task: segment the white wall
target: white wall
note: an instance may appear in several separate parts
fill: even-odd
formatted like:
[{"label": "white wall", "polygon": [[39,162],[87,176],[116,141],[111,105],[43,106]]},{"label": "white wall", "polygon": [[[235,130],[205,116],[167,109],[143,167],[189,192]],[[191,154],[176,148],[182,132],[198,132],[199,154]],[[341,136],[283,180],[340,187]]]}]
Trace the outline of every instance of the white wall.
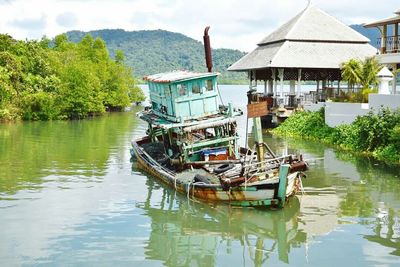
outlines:
[{"label": "white wall", "polygon": [[326,102],[325,113],[325,122],[328,126],[333,127],[337,126],[341,124],[349,124],[355,120],[359,116],[366,115],[369,111],[368,104],[354,103]]},{"label": "white wall", "polygon": [[395,95],[387,95],[373,94],[369,94],[369,105],[370,109],[374,110],[374,112],[379,110],[383,105],[383,107],[387,107],[391,109],[396,109],[400,108],[400,96],[399,94]]}]

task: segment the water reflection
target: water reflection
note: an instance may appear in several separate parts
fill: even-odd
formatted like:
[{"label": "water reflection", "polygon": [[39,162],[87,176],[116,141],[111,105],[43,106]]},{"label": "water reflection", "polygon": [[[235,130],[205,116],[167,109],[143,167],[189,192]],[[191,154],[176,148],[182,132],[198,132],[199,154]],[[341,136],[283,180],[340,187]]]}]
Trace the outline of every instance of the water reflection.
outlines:
[{"label": "water reflection", "polygon": [[111,154],[124,152],[117,149],[118,145],[135,126],[137,121],[124,114],[112,114],[107,116],[80,121],[29,122],[10,124],[0,124],[0,196],[12,195],[23,189],[37,190],[43,188],[43,183],[55,181],[60,182],[75,182],[79,180],[86,181],[96,180],[105,175]]},{"label": "water reflection", "polygon": [[221,265],[282,265],[286,264],[307,265],[311,262],[323,265],[327,257],[345,266],[350,266],[383,264],[389,266],[395,266],[398,259],[392,257],[399,256],[400,244],[399,210],[400,200],[397,193],[400,189],[397,170],[378,165],[374,162],[323,146],[319,143],[277,138],[267,135],[265,137],[278,154],[293,153],[301,153],[311,160],[312,167],[304,184],[306,193],[291,200],[284,210],[270,211],[250,209],[239,209],[221,205],[213,205],[193,202],[161,185],[152,177],[147,178],[147,200],[136,205],[151,219],[151,231],[145,253],[147,259],[160,260],[167,266],[188,265],[206,266]]},{"label": "water reflection", "polygon": [[400,193],[400,174],[397,167],[391,167],[368,158],[357,156],[353,154],[324,146],[316,142],[301,141],[290,139],[285,140],[280,138],[270,136],[266,136],[275,147],[289,147],[289,153],[302,153],[311,158],[315,157],[324,159],[313,163],[312,167],[308,173],[308,178],[305,182],[307,187],[308,195],[317,189],[325,189],[329,186],[337,197],[336,202],[336,213],[340,224],[349,224],[347,223],[367,225],[370,231],[362,236],[366,239],[371,242],[377,243],[389,249],[390,255],[400,256]]},{"label": "water reflection", "polygon": [[[399,171],[367,159],[336,150],[319,143],[265,136],[272,149],[280,153],[301,153],[313,161],[304,183],[306,194],[293,199],[284,210],[269,211],[248,209],[233,209],[228,206],[214,206],[190,201],[159,184],[152,178],[137,170],[137,166],[129,162],[130,139],[142,136],[146,127],[131,113],[121,113],[90,120],[69,122],[26,123],[0,126],[0,263],[4,266],[38,265],[59,266],[174,266],[178,265],[223,266],[398,266],[400,257],[400,176]],[[231,94],[233,88],[226,87],[229,96],[240,98],[244,94]]]},{"label": "water reflection", "polygon": [[251,262],[257,267],[267,262],[269,258],[277,254],[280,261],[289,263],[289,254],[292,247],[297,247],[306,240],[305,232],[298,230],[298,217],[300,209],[300,201],[294,197],[283,210],[271,211],[252,209],[234,208],[224,205],[210,205],[202,203],[197,203],[187,199],[166,188],[162,187],[161,200],[155,199],[152,192],[160,187],[150,178],[147,183],[148,188],[146,201],[136,206],[146,211],[146,216],[151,217],[151,231],[145,253],[148,259],[162,260],[166,266],[213,266],[218,265],[218,254],[237,254],[238,244],[241,248],[242,257],[235,257],[236,264],[241,260],[244,265]]}]

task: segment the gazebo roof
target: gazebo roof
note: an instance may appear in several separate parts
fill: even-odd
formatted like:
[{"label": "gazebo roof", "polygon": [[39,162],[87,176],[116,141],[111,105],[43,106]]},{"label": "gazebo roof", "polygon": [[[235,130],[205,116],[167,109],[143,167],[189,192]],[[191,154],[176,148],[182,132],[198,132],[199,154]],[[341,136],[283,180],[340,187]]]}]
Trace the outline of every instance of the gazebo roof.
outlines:
[{"label": "gazebo roof", "polygon": [[369,39],[364,36],[315,6],[310,5],[296,16],[283,25],[275,31],[263,39],[258,45],[263,45],[286,40],[321,41],[346,42],[353,42],[368,43]]},{"label": "gazebo roof", "polygon": [[227,69],[231,71],[242,71],[254,69],[273,68],[316,68],[339,69],[341,63],[347,61],[352,58],[357,58],[362,59],[368,56],[373,56],[377,49],[368,44],[369,39],[344,24],[321,10],[314,6],[310,6],[261,41],[256,49],[243,57]]}]

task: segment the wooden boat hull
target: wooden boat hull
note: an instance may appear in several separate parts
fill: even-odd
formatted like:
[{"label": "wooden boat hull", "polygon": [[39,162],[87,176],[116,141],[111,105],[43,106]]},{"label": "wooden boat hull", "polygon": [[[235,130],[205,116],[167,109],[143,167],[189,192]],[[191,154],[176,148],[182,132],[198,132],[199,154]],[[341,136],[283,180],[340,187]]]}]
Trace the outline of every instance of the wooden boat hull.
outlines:
[{"label": "wooden boat hull", "polygon": [[[227,190],[219,184],[205,184],[188,182],[184,183],[176,179],[176,175],[169,170],[163,167],[148,155],[140,146],[137,142],[148,138],[146,137],[141,139],[132,141],[132,152],[140,168],[158,179],[167,185],[173,188],[180,193],[185,194],[190,198],[213,202],[221,202],[236,206],[270,206],[283,207],[287,197],[294,195],[298,191],[300,183],[300,178],[297,171],[286,175],[283,180],[284,186],[280,185],[282,177],[279,182],[253,185],[242,185],[230,188]],[[279,191],[283,189],[283,193],[279,194]]]}]

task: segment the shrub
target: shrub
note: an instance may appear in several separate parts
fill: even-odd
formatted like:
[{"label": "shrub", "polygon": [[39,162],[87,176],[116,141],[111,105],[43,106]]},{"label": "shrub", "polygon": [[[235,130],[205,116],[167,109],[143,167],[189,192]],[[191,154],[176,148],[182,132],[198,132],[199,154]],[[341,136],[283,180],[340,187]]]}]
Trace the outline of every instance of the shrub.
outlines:
[{"label": "shrub", "polygon": [[317,112],[299,112],[290,117],[277,128],[272,131],[276,134],[315,139],[337,145],[345,149],[357,152],[365,152],[375,157],[375,158],[389,162],[400,163],[400,111],[392,111],[388,109],[382,109],[376,114],[372,112],[364,116],[360,116],[351,124],[346,124],[331,128],[324,123],[324,109]]}]

